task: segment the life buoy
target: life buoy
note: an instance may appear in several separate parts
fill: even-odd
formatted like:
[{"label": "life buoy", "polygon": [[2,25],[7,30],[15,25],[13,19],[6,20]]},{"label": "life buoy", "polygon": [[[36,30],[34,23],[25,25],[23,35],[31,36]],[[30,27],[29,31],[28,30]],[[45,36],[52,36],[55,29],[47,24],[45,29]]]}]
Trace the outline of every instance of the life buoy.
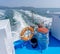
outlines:
[{"label": "life buoy", "polygon": [[[34,29],[31,27],[28,27],[24,28],[20,34],[21,39],[26,41],[27,40],[31,39],[33,36]],[[31,32],[30,36],[27,37],[23,34],[28,30],[32,31]]]}]

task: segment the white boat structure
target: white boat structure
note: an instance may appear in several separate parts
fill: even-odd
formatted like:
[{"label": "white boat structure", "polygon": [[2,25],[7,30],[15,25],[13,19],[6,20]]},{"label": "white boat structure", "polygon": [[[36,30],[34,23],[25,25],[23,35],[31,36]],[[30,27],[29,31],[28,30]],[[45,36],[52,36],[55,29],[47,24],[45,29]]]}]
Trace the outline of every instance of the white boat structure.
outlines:
[{"label": "white boat structure", "polygon": [[52,20],[53,18],[52,23],[52,25],[51,29],[52,37],[53,35],[56,39],[60,40],[60,12],[54,12],[52,13],[51,13],[53,17]]},{"label": "white boat structure", "polygon": [[15,52],[13,42],[13,38],[11,32],[10,23],[8,19],[6,20],[0,20],[0,54],[15,54]]},{"label": "white boat structure", "polygon": [[48,14],[52,16],[52,21],[51,32],[52,36],[59,40],[60,40],[60,12],[50,12],[48,9],[47,14]]}]

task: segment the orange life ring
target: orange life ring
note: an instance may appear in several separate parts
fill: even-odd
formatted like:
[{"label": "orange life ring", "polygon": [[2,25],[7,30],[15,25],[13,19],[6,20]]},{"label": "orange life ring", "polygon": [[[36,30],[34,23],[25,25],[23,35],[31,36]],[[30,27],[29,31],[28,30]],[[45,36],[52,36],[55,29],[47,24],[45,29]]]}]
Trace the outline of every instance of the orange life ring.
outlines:
[{"label": "orange life ring", "polygon": [[[28,27],[24,28],[20,34],[21,39],[26,41],[27,40],[31,39],[33,36],[34,29],[31,27]],[[23,34],[28,30],[32,31],[31,32],[30,36],[27,37]]]}]

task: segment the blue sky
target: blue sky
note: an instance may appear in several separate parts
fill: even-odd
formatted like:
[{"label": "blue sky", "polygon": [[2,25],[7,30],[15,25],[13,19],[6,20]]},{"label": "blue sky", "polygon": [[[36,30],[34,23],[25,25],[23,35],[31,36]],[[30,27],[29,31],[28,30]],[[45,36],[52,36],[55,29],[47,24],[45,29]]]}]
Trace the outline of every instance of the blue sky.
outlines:
[{"label": "blue sky", "polygon": [[60,0],[0,0],[0,6],[5,6],[14,7],[27,6],[31,7],[44,8],[60,8]]}]

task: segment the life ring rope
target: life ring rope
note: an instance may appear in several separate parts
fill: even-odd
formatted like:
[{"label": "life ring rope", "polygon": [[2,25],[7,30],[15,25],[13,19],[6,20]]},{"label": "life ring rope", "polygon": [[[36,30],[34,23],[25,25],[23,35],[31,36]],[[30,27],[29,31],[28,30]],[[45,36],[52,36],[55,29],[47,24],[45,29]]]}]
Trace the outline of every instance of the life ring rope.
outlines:
[{"label": "life ring rope", "polygon": [[[31,39],[33,37],[34,29],[31,27],[27,27],[23,29],[20,34],[21,39],[26,41],[27,40]],[[27,37],[23,34],[28,30],[31,31],[31,34]]]}]

